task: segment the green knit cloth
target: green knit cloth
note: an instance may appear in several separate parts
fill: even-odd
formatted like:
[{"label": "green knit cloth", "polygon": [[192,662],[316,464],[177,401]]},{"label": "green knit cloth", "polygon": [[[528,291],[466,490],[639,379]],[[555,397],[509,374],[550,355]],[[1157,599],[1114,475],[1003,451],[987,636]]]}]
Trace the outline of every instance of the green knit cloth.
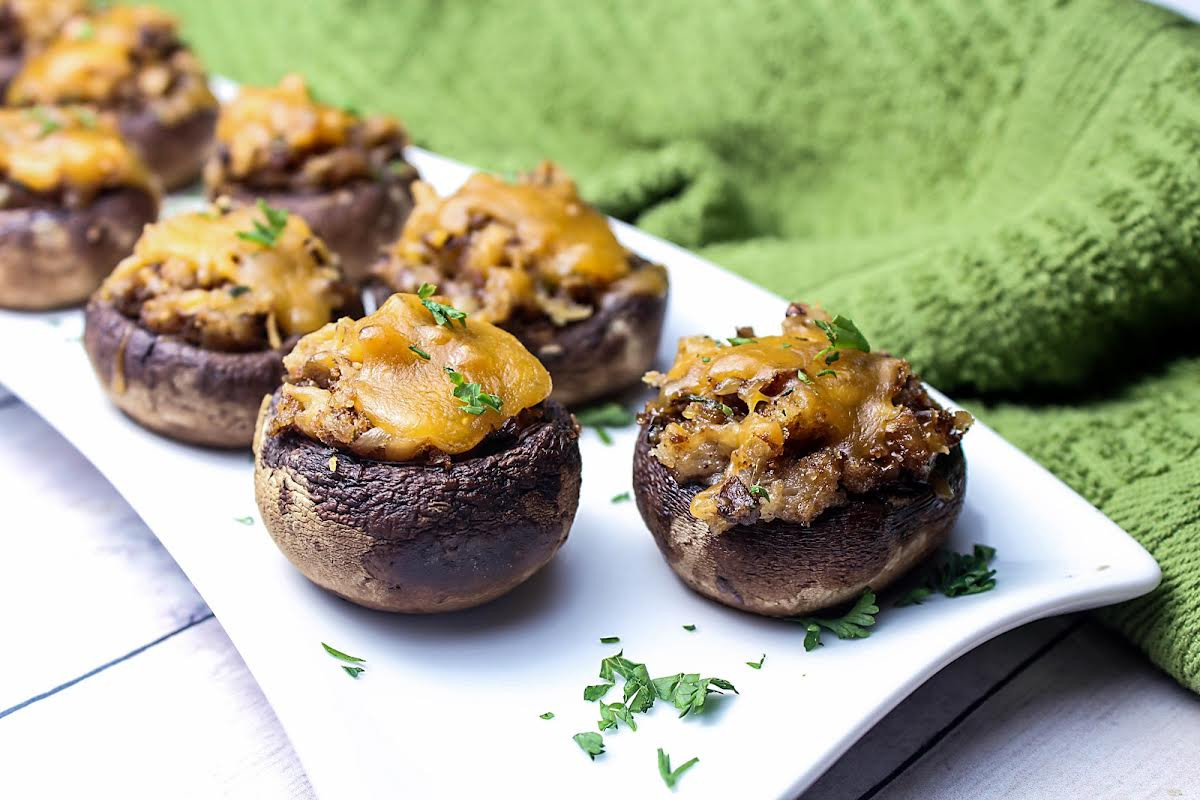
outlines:
[{"label": "green knit cloth", "polygon": [[244,82],[275,82],[285,71],[303,71],[321,97],[362,109],[394,112],[405,120],[417,144],[493,170],[523,169],[551,156],[577,176],[585,193],[608,212],[691,248],[787,297],[816,301],[853,318],[877,345],[909,356],[930,382],[971,402],[982,417],[1094,502],[1156,555],[1166,578],[1151,596],[1107,610],[1103,617],[1182,683],[1200,692],[1200,358],[1200,32],[1183,19],[1134,0],[940,2],[841,0],[665,0],[442,2],[436,0],[166,1],[184,17],[185,32],[213,71]]}]

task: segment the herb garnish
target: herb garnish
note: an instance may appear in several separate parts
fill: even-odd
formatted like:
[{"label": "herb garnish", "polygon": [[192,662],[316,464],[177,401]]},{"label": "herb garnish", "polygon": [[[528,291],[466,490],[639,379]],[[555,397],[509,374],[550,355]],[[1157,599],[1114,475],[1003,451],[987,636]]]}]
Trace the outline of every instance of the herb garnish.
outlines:
[{"label": "herb garnish", "polygon": [[331,646],[324,642],[321,642],[323,649],[331,656],[341,661],[350,662],[351,665],[342,664],[341,667],[351,678],[357,679],[362,672],[366,671],[366,667],[357,665],[365,663],[365,659],[349,655]]},{"label": "herb garnish", "polygon": [[408,349],[415,354],[421,358],[427,361],[431,359],[430,354],[416,345],[410,345]]},{"label": "herb garnish", "polygon": [[445,370],[450,381],[455,386],[452,395],[463,402],[462,411],[474,415],[480,415],[489,407],[499,412],[502,405],[502,399],[497,395],[485,393],[481,389],[481,385],[477,383],[468,383],[463,375],[459,374],[452,366],[446,366]]},{"label": "herb garnish", "polygon": [[944,552],[928,567],[921,580],[921,584],[911,589],[896,602],[897,607],[920,603],[936,591],[950,598],[988,591],[995,587],[995,571],[989,567],[996,554],[995,548],[976,543],[971,554]]},{"label": "herb garnish", "polygon": [[60,123],[52,116],[47,108],[43,106],[35,106],[28,109],[27,114],[30,117],[41,126],[37,134],[39,139],[44,137],[62,128]]},{"label": "herb garnish", "polygon": [[614,686],[613,682],[586,686],[583,693],[583,699],[589,702],[593,702],[600,699],[606,695],[608,691]]},{"label": "herb garnish", "polygon": [[555,717],[555,713],[547,711],[539,715],[539,718],[543,720],[550,720]]},{"label": "herb garnish", "polygon": [[626,707],[623,701],[605,704],[601,703],[600,708],[601,719],[597,722],[598,728],[601,732],[610,729],[616,729],[619,722],[623,722],[630,730],[637,731],[637,725],[633,718],[631,709]]},{"label": "herb garnish", "polygon": [[440,303],[430,299],[436,293],[436,286],[428,283],[422,283],[418,289],[417,294],[421,302],[432,315],[437,325],[442,326],[457,320],[465,328],[467,314],[449,305]]},{"label": "herb garnish", "polygon": [[696,625],[692,624],[686,624],[681,627],[686,631],[693,632],[696,630]]},{"label": "herb garnish", "polygon": [[865,638],[870,635],[869,627],[875,624],[874,614],[878,613],[879,607],[875,604],[876,596],[868,587],[861,595],[850,610],[840,617],[834,618],[804,617],[792,620],[806,626],[804,645],[806,651],[811,651],[822,645],[821,639],[822,629],[830,631],[840,639],[850,639]]},{"label": "herb garnish", "polygon": [[605,752],[603,738],[600,734],[588,731],[575,734],[572,738],[577,744],[589,757],[593,762],[597,756],[601,755]]},{"label": "herb garnish", "polygon": [[826,364],[832,364],[840,357],[839,350],[854,349],[869,353],[870,347],[865,336],[850,319],[837,314],[831,322],[816,319],[815,324],[824,332],[830,344],[818,353],[817,358],[824,357]]},{"label": "herb garnish", "polygon": [[254,521],[253,517],[249,516],[243,516],[241,517],[235,517],[234,520],[239,523],[246,526],[252,525]]},{"label": "herb garnish", "polygon": [[95,31],[91,21],[85,19],[81,21],[76,29],[74,38],[78,41],[85,41],[93,38]]},{"label": "herb garnish", "polygon": [[811,385],[813,381],[803,369],[798,369],[796,378],[803,383]]},{"label": "herb garnish", "polygon": [[258,220],[253,220],[253,231],[240,231],[236,234],[239,239],[252,242],[264,247],[269,248],[276,245],[279,237],[285,229],[289,215],[286,210],[272,207],[260,197],[257,202],[258,209],[262,212],[265,222]]},{"label": "herb garnish", "polygon": [[734,412],[731,407],[715,399],[705,397],[698,395],[688,395],[689,402],[698,403],[710,408],[721,411],[725,416],[732,416]]},{"label": "herb garnish", "polygon": [[249,286],[241,285],[234,285],[228,289],[228,292],[231,297],[236,298],[248,293],[252,290]]},{"label": "herb garnish", "polygon": [[611,503],[616,504],[631,501],[631,495],[629,491],[625,491],[616,495],[611,498]]},{"label": "herb garnish", "polygon": [[836,376],[837,374],[836,370],[825,368],[827,369],[823,369],[817,373],[817,377],[822,377],[826,375],[831,375]]},{"label": "herb garnish", "polygon": [[353,656],[352,656],[334,648],[326,643],[322,642],[322,646],[327,653],[337,659],[354,663],[365,663],[365,659]]},{"label": "herb garnish", "polygon": [[708,694],[723,694],[722,689],[738,693],[733,684],[717,677],[703,678],[697,673],[679,673],[674,675],[657,678],[652,681],[655,692],[660,699],[669,700],[682,712],[678,715],[682,718],[690,713],[702,712]]},{"label": "herb garnish", "polygon": [[657,751],[658,768],[661,776],[668,788],[673,788],[681,776],[685,772],[700,761],[698,757],[694,757],[683,764],[672,772],[669,757],[660,747]]},{"label": "herb garnish", "polygon": [[759,484],[755,484],[749,487],[749,494],[754,497],[760,498],[769,502],[770,500],[770,496],[767,490]]},{"label": "herb garnish", "polygon": [[574,413],[581,426],[594,428],[602,442],[607,445],[612,444],[612,439],[606,429],[610,427],[626,427],[636,422],[636,416],[629,410],[614,401],[589,407]]},{"label": "herb garnish", "polygon": [[734,347],[753,343],[757,343],[757,339],[750,337],[742,337],[739,336],[735,337],[731,337],[727,339],[729,345]]},{"label": "herb garnish", "polygon": [[599,639],[600,643],[606,644],[619,643],[621,637],[617,636],[606,636]]},{"label": "herb garnish", "polygon": [[760,658],[759,662],[745,662],[748,666],[752,668],[760,671],[765,661],[765,652]]}]

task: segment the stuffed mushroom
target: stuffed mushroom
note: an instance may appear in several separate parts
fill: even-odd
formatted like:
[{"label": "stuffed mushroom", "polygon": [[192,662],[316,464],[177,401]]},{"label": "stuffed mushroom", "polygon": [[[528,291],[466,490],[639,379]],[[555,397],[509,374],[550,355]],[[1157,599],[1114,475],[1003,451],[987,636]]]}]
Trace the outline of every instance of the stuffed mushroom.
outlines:
[{"label": "stuffed mushroom", "polygon": [[130,253],[143,226],[157,218],[159,205],[156,183],[142,162],[115,131],[86,107],[0,109],[0,307],[39,310],[82,303],[121,259]]},{"label": "stuffed mushroom", "polygon": [[0,94],[5,91],[9,83],[20,69],[25,59],[37,52],[56,36],[64,24],[72,17],[86,13],[88,6],[87,0],[4,0],[0,5]]},{"label": "stuffed mushroom", "polygon": [[281,388],[264,401],[255,442],[255,490],[264,523],[282,552],[314,583],[361,606],[394,612],[429,613],[469,608],[506,594],[545,565],[565,541],[578,504],[581,468],[577,426],[569,412],[550,398],[551,378],[542,365],[511,335],[480,318],[465,319],[437,299],[397,293],[374,313],[356,321],[343,319],[303,338],[285,360],[287,371]]},{"label": "stuffed mushroom", "polygon": [[246,447],[251,443],[260,400],[280,384],[283,356],[299,338],[345,313],[360,313],[362,304],[337,267],[335,257],[301,218],[263,204],[256,208],[183,214],[146,228],[132,255],[121,262],[86,305],[84,343],[96,374],[115,405],[145,427],[184,442],[220,447]]},{"label": "stuffed mushroom", "polygon": [[850,600],[867,588],[883,589],[943,544],[962,507],[967,472],[959,441],[972,420],[967,413],[945,411],[930,396],[905,360],[873,351],[852,322],[796,303],[788,309],[781,336],[757,336],[748,328],[724,343],[702,336],[681,339],[673,366],[666,374],[650,373],[646,379],[659,393],[645,408],[634,460],[634,484],[638,509],[672,568],[693,590],[727,605],[767,616],[798,616]]},{"label": "stuffed mushroom", "polygon": [[115,6],[91,16],[74,18],[53,42],[25,62],[6,92],[9,105],[26,106],[77,103],[92,105],[100,113],[113,116],[122,132],[168,191],[196,179],[210,150],[217,113],[217,103],[209,89],[204,71],[196,57],[179,39],[175,19],[164,12],[145,6]]},{"label": "stuffed mushroom", "polygon": [[415,292],[423,283],[438,284],[455,305],[514,333],[542,362],[554,378],[554,399],[572,406],[630,387],[651,366],[660,338],[668,288],[666,270],[629,252],[615,238],[604,216],[581,200],[574,183],[561,169],[548,162],[511,184],[488,174],[476,174],[454,194],[440,200],[428,185],[414,185],[416,204],[400,238],[374,271],[388,291]]},{"label": "stuffed mushroom", "polygon": [[289,74],[278,86],[269,88],[244,87],[237,98],[222,109],[218,123],[216,149],[204,172],[209,196],[227,196],[237,203],[252,203],[259,197],[302,216],[339,256],[344,270],[351,281],[360,282],[385,245],[395,239],[412,207],[411,185],[417,173],[402,157],[408,136],[397,121],[387,116],[364,116],[314,101],[302,77]]}]

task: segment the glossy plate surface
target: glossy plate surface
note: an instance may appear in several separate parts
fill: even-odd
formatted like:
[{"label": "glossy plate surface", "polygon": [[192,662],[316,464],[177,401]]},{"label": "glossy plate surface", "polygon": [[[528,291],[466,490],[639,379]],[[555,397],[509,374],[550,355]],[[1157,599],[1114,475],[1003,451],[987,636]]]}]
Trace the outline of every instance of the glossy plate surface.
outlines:
[{"label": "glossy plate surface", "polygon": [[[358,608],[312,587],[277,551],[257,517],[250,454],[215,452],[177,444],[141,429],[110,406],[96,382],[80,342],[82,313],[74,310],[43,314],[0,312],[0,380],[73,442],[119,490],[177,560],[218,617],[278,713],[318,791],[323,797],[638,797],[667,792],[658,775],[655,750],[666,749],[676,766],[694,755],[701,760],[678,784],[679,795],[697,798],[791,798],[800,792],[895,704],[949,661],[997,634],[1040,617],[1113,603],[1148,592],[1159,582],[1159,567],[1135,541],[1071,490],[983,425],[977,423],[964,442],[969,468],[968,498],[951,543],[962,551],[979,542],[998,548],[998,587],[990,593],[899,609],[884,605],[870,639],[837,642],[806,654],[802,627],[735,612],[695,596],[673,577],[631,503],[612,504],[613,495],[629,490],[634,430],[616,431],[610,447],[585,430],[583,495],[570,540],[549,567],[511,595],[480,609],[435,617],[391,616]],[[632,250],[671,269],[672,293],[659,363],[669,364],[677,337],[700,332],[729,337],[738,323],[768,331],[783,315],[785,301],[668,243],[618,223],[619,236]],[[576,747],[571,735],[596,728],[597,706],[580,699],[583,687],[597,682],[599,660],[621,648],[656,675],[685,671],[727,678],[742,692],[716,701],[704,716],[680,720],[664,702],[639,719],[639,730],[606,735],[607,752],[593,763]],[[439,191],[450,191],[469,174],[469,168],[415,149],[410,159]],[[353,681],[321,650],[321,641],[366,659],[367,672]],[[168,212],[198,204],[197,198],[172,198]],[[615,634],[621,645],[603,645],[597,639]],[[767,654],[761,671],[745,666]]]}]

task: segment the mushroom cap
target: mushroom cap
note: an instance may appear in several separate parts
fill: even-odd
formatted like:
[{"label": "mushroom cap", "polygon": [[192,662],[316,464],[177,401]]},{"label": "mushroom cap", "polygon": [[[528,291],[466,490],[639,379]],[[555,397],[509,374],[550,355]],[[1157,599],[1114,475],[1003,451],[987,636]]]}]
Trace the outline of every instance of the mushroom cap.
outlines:
[{"label": "mushroom cap", "polygon": [[217,111],[216,107],[200,107],[175,121],[163,121],[152,108],[148,107],[130,111],[118,110],[116,116],[121,133],[135,149],[152,172],[157,175],[164,189],[169,191],[186,186],[197,179],[214,144]]},{"label": "mushroom cap", "polygon": [[144,188],[125,187],[102,191],[91,204],[84,208],[72,209],[43,206],[20,207],[0,210],[0,307],[39,310],[74,305],[84,301],[124,256],[128,255],[145,225],[154,221],[158,214],[158,199]]},{"label": "mushroom cap", "polygon": [[284,342],[280,348],[243,352],[224,352],[200,348],[178,337],[151,332],[118,311],[112,303],[94,297],[86,306],[84,344],[95,373],[113,403],[141,425],[169,437],[190,443],[225,448],[244,448],[252,443],[258,410],[263,397],[278,388],[283,372],[282,358],[295,343],[296,337]]},{"label": "mushroom cap", "polygon": [[[943,545],[962,507],[966,483],[966,466],[960,445],[936,458],[930,482],[905,483],[861,495],[849,495],[845,504],[826,510],[808,526],[781,520],[736,526],[716,535],[690,512],[690,501],[704,487],[696,483],[679,485],[669,470],[653,455],[648,426],[643,426],[636,444],[633,466],[633,482],[638,509],[670,566],[692,590],[728,606],[764,615],[784,617],[804,615],[854,599],[866,588],[881,591]],[[943,497],[933,487],[944,483]]]},{"label": "mushroom cap", "polygon": [[267,434],[279,392],[263,401],[254,447],[256,496],[265,526],[285,556],[313,583],[352,602],[373,609],[406,613],[436,613],[478,606],[511,591],[545,565],[565,541],[578,505],[581,469],[577,427],[570,413],[552,400],[545,401],[543,419],[521,431],[516,441],[496,451],[484,445],[444,466],[424,463],[375,461],[341,451],[294,432]]}]

